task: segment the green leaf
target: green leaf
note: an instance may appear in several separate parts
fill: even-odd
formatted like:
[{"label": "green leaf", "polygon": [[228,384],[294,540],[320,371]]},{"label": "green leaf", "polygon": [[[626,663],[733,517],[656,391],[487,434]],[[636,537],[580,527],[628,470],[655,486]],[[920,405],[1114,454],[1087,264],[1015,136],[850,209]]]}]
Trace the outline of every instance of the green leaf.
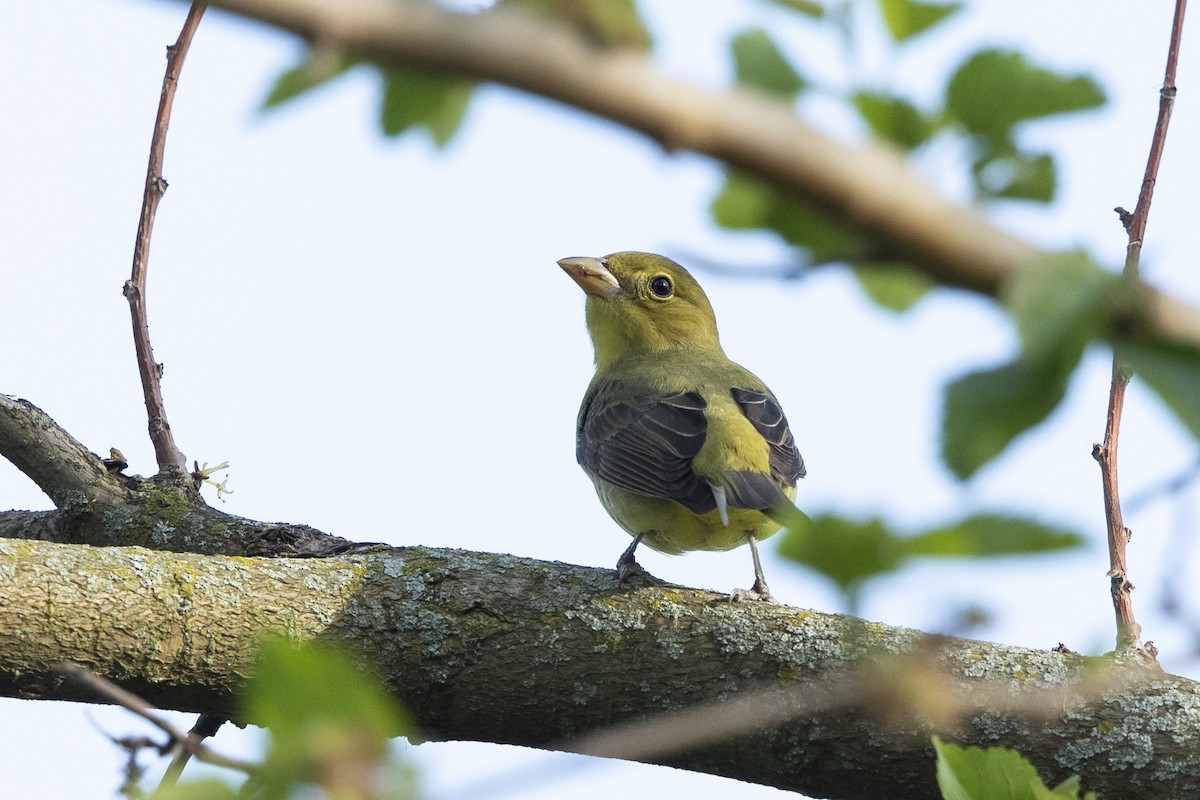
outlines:
[{"label": "green leaf", "polygon": [[976,558],[1032,554],[1081,547],[1086,540],[1076,533],[1023,518],[996,514],[979,514],[913,535],[901,535],[878,519],[855,521],[829,515],[817,517],[802,524],[791,525],[781,535],[779,553],[786,558],[809,567],[833,580],[844,593],[851,594],[868,579],[895,571],[913,557],[953,557]]},{"label": "green leaf", "polygon": [[[373,677],[342,652],[325,645],[307,643],[302,646],[280,640],[265,641],[258,665],[243,697],[243,712],[250,721],[267,727],[270,735],[267,757],[255,779],[261,779],[267,798],[284,798],[297,783],[314,781],[323,775],[361,774],[378,768],[386,761],[389,737],[413,733],[413,727],[391,694]],[[334,764],[342,771],[329,771]]]},{"label": "green leaf", "polygon": [[923,298],[934,285],[933,281],[925,273],[904,265],[857,264],[852,268],[865,293],[877,304],[892,311],[899,313],[907,311]]},{"label": "green leaf", "polygon": [[153,792],[153,800],[237,800],[240,796],[238,791],[223,781],[215,778],[188,780],[172,786],[162,786]]},{"label": "green leaf", "polygon": [[1200,441],[1200,350],[1193,346],[1181,345],[1158,341],[1142,342],[1123,341],[1116,346],[1117,355],[1156,393],[1196,438]]},{"label": "green leaf", "polygon": [[345,73],[355,62],[344,54],[310,49],[301,63],[279,75],[262,104],[260,111],[276,107],[292,99]]},{"label": "green leaf", "polygon": [[1017,325],[1023,349],[1017,359],[997,368],[969,373],[948,385],[944,399],[942,457],[957,477],[964,480],[1001,453],[1016,436],[1044,420],[1059,403],[1088,342],[1104,334],[1114,309],[1123,299],[1121,278],[1102,270],[1081,253],[1055,255],[1021,269],[1005,290],[1005,300]]},{"label": "green leaf", "polygon": [[909,553],[915,556],[986,557],[1020,555],[1078,548],[1087,541],[1077,533],[1050,526],[1028,519],[996,514],[982,514],[969,517],[955,523],[930,530],[907,539],[906,546]]},{"label": "green leaf", "polygon": [[766,32],[759,27],[739,34],[731,41],[738,82],[789,100],[806,88],[807,84],[791,65]]},{"label": "green leaf", "polygon": [[380,124],[385,135],[396,136],[413,127],[423,127],[429,132],[438,146],[445,146],[459,128],[476,85],[476,81],[415,69],[391,67],[381,70],[384,81],[384,91],[380,114]]},{"label": "green leaf", "polygon": [[787,197],[762,181],[737,172],[728,172],[724,186],[711,205],[711,211],[715,224],[730,229],[765,229],[775,231],[789,243],[807,248],[813,263],[819,264],[852,259],[865,249],[862,238],[854,231],[814,208]]},{"label": "green leaf", "polygon": [[845,593],[868,578],[897,570],[906,558],[902,542],[877,519],[860,523],[833,516],[821,516],[814,519],[811,526],[789,528],[784,533],[779,549],[781,555],[811,568],[832,579]]},{"label": "green leaf", "polygon": [[930,139],[936,128],[935,122],[906,100],[886,93],[862,90],[851,95],[851,101],[863,119],[875,134],[907,150],[914,149]]},{"label": "green leaf", "polygon": [[963,3],[937,4],[923,3],[912,0],[880,0],[881,10],[886,25],[894,41],[901,42],[925,31],[962,9]]},{"label": "green leaf", "polygon": [[826,9],[819,3],[808,0],[773,0],[776,4],[796,11],[811,18],[818,19],[823,18],[826,14]]},{"label": "green leaf", "polygon": [[933,742],[937,755],[937,780],[944,800],[1078,800],[1078,779],[1067,780],[1052,790],[1046,787],[1032,764],[1015,750],[1001,747],[980,748],[975,746],[964,748],[944,742],[935,736]]},{"label": "green leaf", "polygon": [[1004,288],[1002,300],[1013,315],[1021,341],[1023,357],[1037,362],[1054,356],[1065,349],[1082,351],[1087,342],[1104,334],[1113,311],[1122,299],[1125,285],[1120,276],[1102,269],[1083,252],[1074,251],[1049,255],[1018,271]]},{"label": "green leaf", "polygon": [[993,50],[981,51],[971,56],[952,76],[946,91],[946,109],[970,131],[995,140],[1007,140],[1014,126],[1021,121],[1098,107],[1105,102],[1104,92],[1092,78],[1084,75],[1062,76],[1048,70],[1031,65],[1020,52]]},{"label": "green leaf", "polygon": [[1049,154],[1029,154],[1014,150],[1002,155],[989,155],[973,164],[973,174],[981,196],[995,198],[1020,199],[1044,203],[1050,203],[1054,198],[1057,186],[1057,173],[1053,157]]},{"label": "green leaf", "polygon": [[943,460],[959,480],[965,480],[1001,453],[1016,436],[1044,420],[1063,398],[1070,373],[1076,365],[1055,362],[1031,363],[1019,359],[998,368],[972,372],[950,383],[945,392],[943,412],[942,447]]}]

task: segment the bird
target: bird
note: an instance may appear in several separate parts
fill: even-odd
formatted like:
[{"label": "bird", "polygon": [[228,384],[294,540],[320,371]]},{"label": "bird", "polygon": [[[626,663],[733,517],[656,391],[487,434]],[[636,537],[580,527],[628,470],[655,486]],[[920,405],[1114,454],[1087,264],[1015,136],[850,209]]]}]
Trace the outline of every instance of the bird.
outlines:
[{"label": "bird", "polygon": [[620,583],[639,570],[634,553],[641,543],[668,555],[698,550],[728,550],[748,543],[754,563],[753,588],[733,591],[730,600],[772,600],[759,557],[757,542],[787,527],[806,523],[809,519],[793,505],[797,483],[807,472],[779,400],[759,378],[727,357],[720,343],[714,311],[701,286],[683,266],[661,255],[624,250],[601,257],[565,257],[556,263],[586,292],[585,317],[594,350],[595,372],[582,401],[576,424],[576,460],[593,483],[604,509],[634,539],[616,563]]}]

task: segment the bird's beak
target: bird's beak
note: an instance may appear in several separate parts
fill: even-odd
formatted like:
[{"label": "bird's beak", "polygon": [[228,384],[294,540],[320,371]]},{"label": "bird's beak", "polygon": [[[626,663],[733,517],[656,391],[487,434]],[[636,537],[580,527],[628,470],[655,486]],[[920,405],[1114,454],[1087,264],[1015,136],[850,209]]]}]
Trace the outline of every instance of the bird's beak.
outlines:
[{"label": "bird's beak", "polygon": [[561,259],[556,263],[589,295],[605,299],[612,299],[621,293],[621,288],[617,279],[606,267],[601,259],[590,257],[570,257]]}]

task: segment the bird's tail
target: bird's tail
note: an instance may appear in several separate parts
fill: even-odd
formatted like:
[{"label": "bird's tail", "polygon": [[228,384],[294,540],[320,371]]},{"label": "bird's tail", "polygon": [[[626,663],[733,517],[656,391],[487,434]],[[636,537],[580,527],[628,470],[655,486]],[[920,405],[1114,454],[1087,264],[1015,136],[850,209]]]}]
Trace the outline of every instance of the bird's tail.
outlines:
[{"label": "bird's tail", "polygon": [[808,530],[815,524],[810,517],[794,505],[780,492],[783,502],[764,510],[765,514],[774,521],[790,531],[800,532]]},{"label": "bird's tail", "polygon": [[718,495],[716,484],[712,484],[720,506],[727,502],[729,506],[737,508],[748,508],[760,510],[770,518],[790,530],[806,530],[815,523],[792,503],[770,476],[750,471],[731,471],[723,475],[723,485]]}]

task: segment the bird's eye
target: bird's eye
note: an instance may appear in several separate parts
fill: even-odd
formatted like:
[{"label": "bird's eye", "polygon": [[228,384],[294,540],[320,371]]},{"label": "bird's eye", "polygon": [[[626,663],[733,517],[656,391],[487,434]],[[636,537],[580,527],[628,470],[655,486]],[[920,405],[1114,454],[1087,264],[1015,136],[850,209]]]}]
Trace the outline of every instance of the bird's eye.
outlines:
[{"label": "bird's eye", "polygon": [[665,299],[671,296],[673,288],[672,283],[669,277],[665,275],[658,275],[651,279],[649,286],[653,294],[658,298]]}]

